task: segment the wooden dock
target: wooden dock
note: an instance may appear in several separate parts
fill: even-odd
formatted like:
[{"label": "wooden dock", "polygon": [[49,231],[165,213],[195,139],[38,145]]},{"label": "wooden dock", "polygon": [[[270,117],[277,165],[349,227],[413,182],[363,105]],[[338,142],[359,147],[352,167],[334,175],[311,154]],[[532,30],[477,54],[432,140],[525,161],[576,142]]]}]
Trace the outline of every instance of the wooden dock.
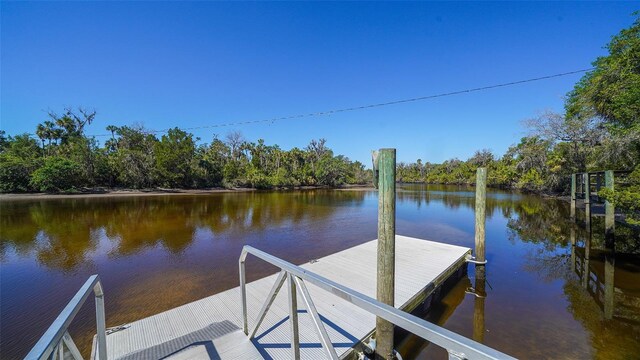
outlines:
[{"label": "wooden dock", "polygon": [[[108,359],[157,359],[161,358],[178,359],[291,359],[291,335],[288,320],[288,300],[286,291],[280,292],[252,341],[242,332],[241,289],[237,287],[126,325],[120,330],[106,335]],[[472,252],[467,248],[396,235],[396,275],[395,306],[408,312],[416,307],[435,289],[466,264],[465,257]],[[375,326],[375,316],[326,291],[309,284],[308,289],[335,348],[342,358],[361,340],[369,336]],[[376,297],[376,254],[377,240],[373,240],[302,265],[301,267],[369,296]],[[321,359],[326,357],[314,327],[302,301],[298,298],[301,357],[307,359]],[[253,327],[256,318],[276,278],[275,274],[247,284],[249,330]],[[261,261],[250,256],[247,261]]]}]

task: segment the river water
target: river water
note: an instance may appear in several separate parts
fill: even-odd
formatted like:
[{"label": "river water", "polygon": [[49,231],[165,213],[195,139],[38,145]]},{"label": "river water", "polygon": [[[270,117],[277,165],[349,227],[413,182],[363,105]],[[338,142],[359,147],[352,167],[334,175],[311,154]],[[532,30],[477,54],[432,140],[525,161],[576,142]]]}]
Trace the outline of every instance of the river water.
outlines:
[{"label": "river water", "polygon": [[[370,190],[305,190],[128,197],[89,197],[0,201],[0,359],[23,358],[90,274],[98,273],[105,289],[107,327],[136,320],[238,286],[237,259],[243,245],[248,244],[298,264],[377,238],[377,193]],[[473,267],[426,316],[429,320],[519,358],[606,359],[640,358],[640,235],[617,224],[615,244],[605,243],[602,217],[593,217],[591,233],[584,229],[584,213],[579,210],[577,226],[570,220],[569,203],[560,200],[489,189],[487,193],[487,256],[485,298],[465,293],[477,285]],[[397,234],[471,247],[474,241],[474,188],[399,184],[397,200]],[[81,350],[88,354],[95,327],[93,301],[89,300],[74,322],[71,332]],[[398,345],[405,359],[446,358],[446,351],[409,336]],[[253,262],[248,270],[248,281],[269,275],[276,270],[260,262]]]}]

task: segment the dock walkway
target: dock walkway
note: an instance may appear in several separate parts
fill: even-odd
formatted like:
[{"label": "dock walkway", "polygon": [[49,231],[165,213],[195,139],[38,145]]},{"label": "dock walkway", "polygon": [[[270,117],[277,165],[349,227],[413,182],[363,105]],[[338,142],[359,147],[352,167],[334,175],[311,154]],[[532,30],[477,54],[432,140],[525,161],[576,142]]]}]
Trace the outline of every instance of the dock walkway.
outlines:
[{"label": "dock walkway", "polygon": [[[289,324],[288,298],[285,290],[279,293],[254,339],[250,340],[242,331],[241,289],[237,287],[126,325],[125,329],[106,335],[108,359],[148,359],[152,358],[185,359],[201,358],[220,359],[291,359],[291,336]],[[427,293],[444,282],[451,274],[465,264],[465,257],[472,251],[467,248],[396,235],[396,277],[395,303],[397,308],[409,310],[422,300]],[[309,291],[338,355],[343,356],[358,342],[368,336],[375,327],[375,316],[324,290],[309,283]],[[364,294],[376,298],[376,257],[377,239],[362,244],[333,254],[300,266],[306,269]],[[310,316],[306,312],[303,301],[298,298],[301,359],[323,359],[325,355]],[[247,284],[249,330],[253,327],[257,316],[278,274],[274,274]],[[261,261],[250,256],[247,261]]]}]

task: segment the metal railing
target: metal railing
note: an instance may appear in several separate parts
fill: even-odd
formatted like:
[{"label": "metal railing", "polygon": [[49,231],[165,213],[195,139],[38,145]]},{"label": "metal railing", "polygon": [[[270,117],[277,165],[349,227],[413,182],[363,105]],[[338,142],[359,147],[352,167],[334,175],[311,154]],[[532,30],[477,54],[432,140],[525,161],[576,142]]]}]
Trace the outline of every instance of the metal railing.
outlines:
[{"label": "metal railing", "polygon": [[[380,302],[370,297],[332,281],[314,273],[250,246],[244,246],[239,261],[239,269],[242,304],[243,330],[250,338],[254,337],[285,280],[288,282],[290,321],[292,336],[292,356],[295,360],[300,358],[300,350],[297,311],[297,294],[296,287],[300,289],[300,293],[307,307],[307,311],[311,316],[325,352],[330,359],[339,359],[337,354],[305,285],[306,281],[358,307],[384,319],[434,344],[444,348],[448,351],[450,359],[515,359],[510,356],[422,319]],[[245,263],[247,254],[251,254],[281,269],[275,282],[257,318],[251,333],[249,333],[247,317],[247,305]]]},{"label": "metal railing", "polygon": [[75,317],[93,290],[95,295],[97,334],[97,359],[102,360],[107,360],[106,341],[106,328],[104,304],[104,296],[102,286],[98,275],[92,275],[78,291],[36,344],[27,355],[24,359],[65,359],[65,346],[75,360],[79,360],[83,359],[79,351],[68,332],[68,327]]}]

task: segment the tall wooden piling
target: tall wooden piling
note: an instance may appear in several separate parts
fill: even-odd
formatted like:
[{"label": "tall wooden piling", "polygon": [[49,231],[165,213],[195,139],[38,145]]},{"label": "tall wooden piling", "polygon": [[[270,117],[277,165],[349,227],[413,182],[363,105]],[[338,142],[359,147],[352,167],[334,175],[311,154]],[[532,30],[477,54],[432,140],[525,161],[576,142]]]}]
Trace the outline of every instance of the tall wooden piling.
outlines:
[{"label": "tall wooden piling", "polygon": [[[609,201],[605,201],[605,239],[610,242],[614,236],[615,226],[615,209],[613,204]],[[612,191],[614,190],[614,174],[612,170],[607,170],[609,171],[605,171],[605,188],[606,188]]]},{"label": "tall wooden piling", "polygon": [[[377,156],[378,180],[378,195],[379,199],[378,210],[378,238],[377,261],[377,300],[394,307],[395,267],[395,231],[396,169],[396,149],[380,149]],[[378,316],[376,322],[376,358],[393,359],[393,351],[394,325]]]},{"label": "tall wooden piling", "polygon": [[[475,256],[477,261],[481,262],[485,262],[485,233],[486,211],[486,188],[487,172],[486,168],[477,168],[476,185],[475,214]],[[476,270],[477,272],[479,267],[478,266]]]},{"label": "tall wooden piling", "polygon": [[572,174],[571,177],[571,209],[570,216],[572,221],[575,221],[576,209],[576,174]]},{"label": "tall wooden piling", "polygon": [[[475,222],[475,254],[477,262],[483,262],[486,260],[485,253],[485,234],[486,212],[486,192],[487,168],[478,168],[476,176]],[[486,274],[486,270],[484,264],[477,264],[475,267],[475,293],[476,297],[474,301],[473,336],[474,340],[481,343],[484,341],[485,325],[484,313],[486,292],[485,290]]]}]

